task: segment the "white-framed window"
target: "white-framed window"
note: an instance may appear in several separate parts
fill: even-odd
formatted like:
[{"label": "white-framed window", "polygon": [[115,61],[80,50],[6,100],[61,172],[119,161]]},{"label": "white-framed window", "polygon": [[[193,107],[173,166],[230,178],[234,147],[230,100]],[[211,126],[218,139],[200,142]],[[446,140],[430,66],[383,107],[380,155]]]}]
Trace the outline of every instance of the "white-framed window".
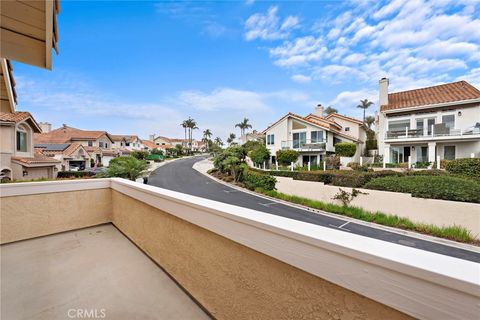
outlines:
[{"label": "white-framed window", "polygon": [[324,140],[324,132],[322,131],[312,131],[311,134],[311,143],[316,143],[325,141]]},{"label": "white-framed window", "polygon": [[388,130],[391,131],[405,131],[405,129],[410,129],[410,120],[408,119],[406,120],[397,120],[389,121],[388,124]]},{"label": "white-framed window", "polygon": [[345,131],[348,132],[350,131],[350,127],[345,127]]},{"label": "white-framed window", "polygon": [[16,131],[16,150],[20,152],[27,152],[28,150],[28,146],[27,131],[23,126],[19,126]]},{"label": "white-framed window", "polygon": [[268,135],[267,136],[267,145],[273,145],[275,143],[274,138],[274,134],[270,134]]},{"label": "white-framed window", "polygon": [[446,127],[450,129],[454,129],[455,127],[455,114],[449,114],[447,115],[442,115],[442,123],[444,123]]},{"label": "white-framed window", "polygon": [[87,143],[89,147],[92,147],[93,145],[93,141],[88,141]]}]

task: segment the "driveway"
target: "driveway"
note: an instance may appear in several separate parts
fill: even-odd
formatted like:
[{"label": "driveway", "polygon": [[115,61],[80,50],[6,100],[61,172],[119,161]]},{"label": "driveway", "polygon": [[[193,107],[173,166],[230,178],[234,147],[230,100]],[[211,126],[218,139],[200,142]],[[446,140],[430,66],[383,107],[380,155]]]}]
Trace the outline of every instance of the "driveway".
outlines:
[{"label": "driveway", "polygon": [[464,249],[401,234],[393,232],[387,230],[353,222],[343,219],[315,213],[261,197],[235,189],[213,180],[192,168],[194,163],[204,159],[204,157],[193,157],[195,158],[182,159],[165,165],[155,170],[149,177],[149,184],[155,186],[213,200],[243,207],[263,212],[301,221],[377,239],[415,248],[476,262],[480,262],[480,253]]}]

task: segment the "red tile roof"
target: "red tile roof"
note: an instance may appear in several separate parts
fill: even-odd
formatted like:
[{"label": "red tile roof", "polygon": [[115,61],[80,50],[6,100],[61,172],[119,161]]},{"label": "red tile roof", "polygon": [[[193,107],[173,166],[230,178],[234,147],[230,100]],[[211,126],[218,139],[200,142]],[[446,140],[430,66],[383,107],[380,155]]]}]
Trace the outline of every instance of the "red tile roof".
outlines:
[{"label": "red tile roof", "polygon": [[14,113],[6,112],[0,112],[0,121],[6,122],[17,123],[24,121],[28,121],[32,127],[34,131],[38,133],[42,131],[41,130],[38,124],[33,117],[29,112],[12,112]]},{"label": "red tile roof", "polygon": [[81,140],[95,140],[105,135],[113,142],[109,134],[105,131],[101,131],[83,130],[67,126],[63,126],[63,127],[53,130],[47,133],[38,134],[34,136],[35,143],[64,143]]},{"label": "red tile roof", "polygon": [[480,90],[465,81],[459,81],[457,82],[449,83],[440,85],[417,89],[393,93],[388,94],[388,104],[381,106],[380,110],[384,111],[421,106],[425,106],[443,103],[453,103],[461,101],[476,99],[480,99]]},{"label": "red tile roof", "polygon": [[147,148],[154,149],[158,147],[154,142],[147,140],[142,140],[142,142]]},{"label": "red tile roof", "polygon": [[364,124],[361,120],[350,117],[343,115],[341,115],[336,113],[332,113],[328,115],[324,118],[334,121],[332,118],[336,118],[343,119],[347,121],[349,121],[362,125]]},{"label": "red tile roof", "polygon": [[35,152],[34,157],[12,157],[11,160],[25,165],[40,164],[53,165],[59,163],[60,163],[60,161],[44,155],[40,152]]}]

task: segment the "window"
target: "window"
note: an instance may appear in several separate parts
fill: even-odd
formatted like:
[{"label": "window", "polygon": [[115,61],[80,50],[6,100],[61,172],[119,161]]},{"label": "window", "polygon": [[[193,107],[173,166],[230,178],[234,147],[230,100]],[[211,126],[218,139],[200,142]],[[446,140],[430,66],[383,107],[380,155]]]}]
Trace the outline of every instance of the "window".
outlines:
[{"label": "window", "polygon": [[293,133],[293,148],[299,148],[303,147],[306,143],[306,132],[300,132],[298,133]]},{"label": "window", "polygon": [[324,132],[322,131],[312,131],[311,134],[311,142],[314,143],[323,142],[323,136]]},{"label": "window", "polygon": [[410,120],[398,120],[396,121],[390,121],[388,124],[388,130],[391,131],[405,131],[406,129],[410,129]]},{"label": "window", "polygon": [[445,124],[447,128],[452,129],[456,128],[455,127],[455,115],[453,114],[449,115],[443,115],[442,118],[442,123],[444,123]]},{"label": "window", "polygon": [[416,150],[417,157],[416,162],[427,162],[428,160],[428,147],[424,146],[420,146],[422,147],[417,147]]},{"label": "window", "polygon": [[20,128],[16,130],[16,150],[22,152],[27,152],[27,132]]},{"label": "window", "polygon": [[347,132],[350,131],[350,127],[345,127],[345,131]]},{"label": "window", "polygon": [[93,141],[88,141],[88,146],[91,147],[93,146]]},{"label": "window", "polygon": [[274,134],[269,134],[271,135],[267,135],[267,145],[273,145],[275,143],[274,140]]},{"label": "window", "polygon": [[455,158],[455,148],[456,150],[455,146],[445,146],[444,149],[444,159],[447,160],[454,160]]}]

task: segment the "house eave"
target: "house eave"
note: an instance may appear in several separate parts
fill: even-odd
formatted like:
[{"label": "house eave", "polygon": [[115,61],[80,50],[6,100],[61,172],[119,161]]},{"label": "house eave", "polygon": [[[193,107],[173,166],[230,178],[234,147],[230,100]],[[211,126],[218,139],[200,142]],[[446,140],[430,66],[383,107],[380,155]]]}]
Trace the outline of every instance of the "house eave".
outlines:
[{"label": "house eave", "polygon": [[421,110],[435,108],[450,106],[464,105],[469,104],[476,103],[480,103],[480,98],[475,99],[463,100],[461,101],[449,102],[434,104],[417,106],[405,108],[401,108],[388,110],[381,111],[382,113],[387,114],[394,114],[407,112]]}]

